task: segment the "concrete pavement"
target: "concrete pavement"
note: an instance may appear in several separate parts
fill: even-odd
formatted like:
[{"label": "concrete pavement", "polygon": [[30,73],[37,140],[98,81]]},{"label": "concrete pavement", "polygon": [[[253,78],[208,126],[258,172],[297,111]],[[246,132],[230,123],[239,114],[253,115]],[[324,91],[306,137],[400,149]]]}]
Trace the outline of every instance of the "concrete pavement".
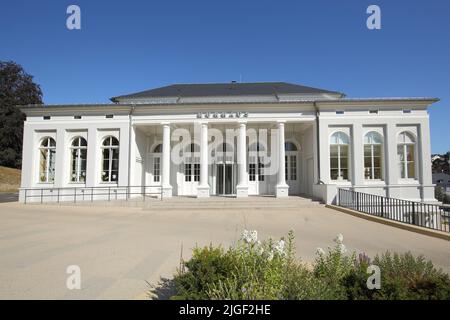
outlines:
[{"label": "concrete pavement", "polygon": [[[406,231],[361,219],[321,206],[313,206],[302,208],[271,208],[254,210],[250,208],[222,210],[144,210],[138,207],[31,205],[23,205],[15,203],[0,204],[0,299],[133,299],[139,297],[148,289],[146,282],[156,283],[160,276],[169,277],[174,273],[178,265],[182,246],[184,259],[190,257],[190,249],[197,245],[218,244],[229,245],[236,241],[244,228],[258,230],[260,238],[284,236],[291,229],[295,232],[297,251],[304,261],[312,261],[317,247],[333,246],[332,240],[338,232],[344,234],[344,242],[348,249],[373,255],[388,250],[400,252],[411,251],[414,255],[423,254],[446,271],[450,272],[450,242]],[[68,290],[66,286],[66,268],[70,265],[78,265],[81,269],[82,290]]]}]

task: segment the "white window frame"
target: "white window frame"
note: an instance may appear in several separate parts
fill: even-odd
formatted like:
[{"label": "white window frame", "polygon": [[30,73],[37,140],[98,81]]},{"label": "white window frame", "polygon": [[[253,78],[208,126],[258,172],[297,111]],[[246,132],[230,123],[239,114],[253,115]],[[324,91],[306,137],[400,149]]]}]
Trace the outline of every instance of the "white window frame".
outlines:
[{"label": "white window frame", "polygon": [[[101,164],[101,172],[107,172],[107,176],[108,174],[107,180],[103,180],[103,174],[101,178],[101,183],[110,184],[118,184],[120,167],[119,163],[118,162],[117,171],[117,178],[114,182],[112,179],[112,172],[113,154],[113,150],[118,150],[118,156],[117,161],[119,162],[120,158],[120,141],[114,136],[107,136],[102,139],[101,148],[101,155],[102,153],[101,159],[102,163]],[[105,149],[109,149],[108,156],[108,168],[105,169],[103,166],[106,159],[104,157],[104,151]],[[109,139],[110,142],[109,145],[104,145],[105,141]],[[117,140],[117,145],[112,145],[113,139]]]},{"label": "white window frame", "polygon": [[[369,131],[364,135],[363,140],[364,144],[363,153],[363,161],[364,179],[370,181],[383,181],[384,177],[383,173],[384,167],[383,155],[384,137],[379,133],[375,131]],[[375,150],[375,146],[380,146],[380,156],[379,154],[380,160],[380,177],[375,179],[375,155],[374,157]],[[365,165],[365,147],[369,145],[371,154],[370,157],[371,162],[370,167],[370,176],[368,179],[365,175],[366,166]],[[378,135],[381,140],[381,143],[376,143],[373,139],[373,135]],[[365,142],[366,137],[369,137],[369,143]]]},{"label": "white window frame", "polygon": [[[70,183],[86,183],[86,177],[87,163],[83,171],[81,170],[82,154],[81,150],[86,150],[86,157],[83,161],[87,162],[87,140],[84,137],[78,136],[72,139],[72,143],[70,149],[71,156],[70,175]],[[73,151],[76,151],[75,168],[73,168],[74,162],[73,155]],[[81,143],[83,139],[86,145],[82,146]],[[80,181],[82,176],[84,177],[84,181]],[[75,181],[73,175],[75,172]],[[78,143],[74,146],[75,141]]]},{"label": "white window frame", "polygon": [[[53,168],[53,174],[50,180],[50,164],[56,165],[56,141],[54,138],[50,137],[45,137],[41,139],[39,150],[39,183],[54,183],[55,175],[55,168]],[[42,151],[46,152],[46,161],[45,165],[44,172],[41,172]],[[41,174],[44,173],[45,178],[45,182],[41,180]],[[55,157],[54,161],[50,161],[52,157]],[[45,147],[44,145],[46,140],[47,144]],[[51,141],[53,141],[53,147]],[[50,152],[54,150],[54,153]]]},{"label": "white window frame", "polygon": [[[330,178],[331,181],[349,181],[350,179],[350,167],[351,157],[350,142],[350,138],[348,134],[342,131],[335,131],[330,135],[329,152],[329,160],[330,166],[329,170]],[[338,175],[337,179],[333,179],[331,174],[331,170],[337,168],[332,168],[331,165],[331,146],[337,146],[337,155],[338,165],[337,169],[338,171]],[[347,174],[347,179],[344,179],[341,175],[342,170],[341,161],[341,146],[345,146],[343,145],[347,146],[347,168],[346,166]],[[331,138],[336,134],[340,135],[344,135],[346,138],[347,143],[339,143],[340,139],[337,139],[338,143],[331,143]]]},{"label": "white window frame", "polygon": [[[415,135],[408,131],[403,131],[398,134],[397,145],[397,158],[398,164],[403,166],[403,169],[406,176],[402,177],[402,173],[400,170],[399,175],[400,179],[405,180],[417,180],[417,140]],[[408,146],[413,146],[413,161],[407,161],[408,150]],[[414,176],[410,176],[408,168],[408,163],[412,163],[414,168]],[[402,147],[403,161],[399,158],[398,151],[398,147]],[[405,136],[409,136],[413,142],[406,142]],[[399,140],[403,137],[402,141]]]}]

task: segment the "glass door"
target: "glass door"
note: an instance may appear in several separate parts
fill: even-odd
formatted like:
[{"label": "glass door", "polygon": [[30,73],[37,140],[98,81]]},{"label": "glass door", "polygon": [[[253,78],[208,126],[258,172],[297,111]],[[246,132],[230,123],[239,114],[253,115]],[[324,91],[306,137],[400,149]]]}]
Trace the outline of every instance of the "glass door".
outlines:
[{"label": "glass door", "polygon": [[217,195],[230,195],[234,194],[234,175],[233,164],[216,164],[216,181],[217,181],[216,185]]}]

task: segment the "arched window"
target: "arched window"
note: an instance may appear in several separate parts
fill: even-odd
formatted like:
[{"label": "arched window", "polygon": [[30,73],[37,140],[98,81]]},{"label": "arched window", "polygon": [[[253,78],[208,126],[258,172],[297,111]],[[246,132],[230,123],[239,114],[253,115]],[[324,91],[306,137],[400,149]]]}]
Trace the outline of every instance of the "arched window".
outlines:
[{"label": "arched window", "polygon": [[416,141],[413,135],[407,132],[401,132],[398,137],[397,151],[398,157],[398,164],[400,173],[400,177],[404,179],[411,179],[416,178],[415,169],[415,145]]},{"label": "arched window", "polygon": [[77,137],[73,139],[71,147],[71,182],[86,182],[86,171],[87,149],[87,141],[82,137]]},{"label": "arched window", "polygon": [[298,151],[297,148],[297,147],[293,142],[287,141],[289,142],[285,142],[285,151]]},{"label": "arched window", "polygon": [[331,136],[330,143],[330,176],[332,180],[348,180],[349,162],[349,138],[345,133],[341,132],[336,132]]},{"label": "arched window", "polygon": [[118,182],[119,160],[119,141],[115,137],[109,136],[104,139],[102,145],[102,176],[101,178],[103,182]]},{"label": "arched window", "polygon": [[382,179],[382,154],[383,138],[379,133],[371,131],[366,134],[364,138],[364,175],[365,179]]},{"label": "arched window", "polygon": [[56,143],[54,139],[50,137],[45,137],[42,141],[40,147],[40,164],[39,168],[40,168],[39,172],[40,176],[39,178],[40,182],[46,183],[50,183],[54,182],[55,174],[55,163],[56,147]]},{"label": "arched window", "polygon": [[159,144],[154,148],[153,153],[162,153],[162,144]]}]

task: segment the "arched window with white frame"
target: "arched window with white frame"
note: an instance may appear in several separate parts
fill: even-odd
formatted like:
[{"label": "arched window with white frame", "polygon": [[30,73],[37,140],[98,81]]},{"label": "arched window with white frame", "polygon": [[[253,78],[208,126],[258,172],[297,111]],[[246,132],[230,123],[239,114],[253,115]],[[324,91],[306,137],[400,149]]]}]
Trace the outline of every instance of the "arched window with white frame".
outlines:
[{"label": "arched window with white frame", "polygon": [[56,143],[54,139],[50,137],[46,137],[42,139],[39,150],[40,150],[39,176],[39,181],[42,183],[53,183],[55,176],[55,165],[56,147]]},{"label": "arched window with white frame", "polygon": [[77,183],[84,183],[86,180],[86,173],[87,151],[87,141],[82,137],[75,137],[72,142],[70,149],[71,149],[71,176],[70,181]]},{"label": "arched window with white frame", "polygon": [[383,162],[382,155],[383,139],[382,135],[374,131],[372,131],[367,133],[364,137],[364,175],[365,179],[370,180],[382,180],[382,170]]},{"label": "arched window with white frame", "polygon": [[330,139],[330,174],[331,180],[349,180],[349,138],[347,134],[343,132],[339,131],[333,134]]},{"label": "arched window with white frame", "polygon": [[403,131],[398,136],[397,145],[398,165],[400,174],[400,178],[405,179],[416,179],[415,156],[415,148],[416,140],[414,136],[410,133]]},{"label": "arched window with white frame", "polygon": [[108,136],[103,140],[101,148],[102,148],[102,173],[101,178],[102,182],[117,183],[118,179],[119,169],[119,143],[118,139],[112,136]]}]

